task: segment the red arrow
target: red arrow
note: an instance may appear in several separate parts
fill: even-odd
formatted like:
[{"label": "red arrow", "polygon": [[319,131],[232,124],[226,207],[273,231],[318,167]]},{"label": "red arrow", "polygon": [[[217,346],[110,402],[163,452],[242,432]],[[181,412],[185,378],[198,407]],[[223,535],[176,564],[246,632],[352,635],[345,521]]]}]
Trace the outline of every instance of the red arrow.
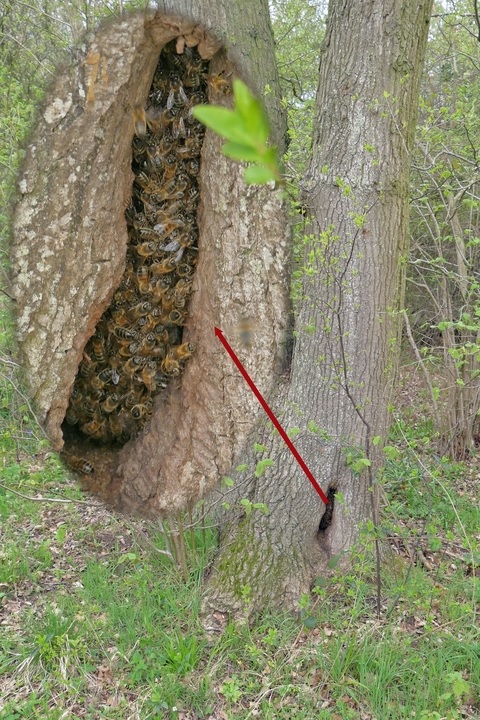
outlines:
[{"label": "red arrow", "polygon": [[215,327],[215,334],[219,339],[248,384],[277,430],[316,491],[324,503],[328,504],[328,499],[322,490],[315,478],[287,435],[270,408],[245,369],[230,345],[219,328]]}]

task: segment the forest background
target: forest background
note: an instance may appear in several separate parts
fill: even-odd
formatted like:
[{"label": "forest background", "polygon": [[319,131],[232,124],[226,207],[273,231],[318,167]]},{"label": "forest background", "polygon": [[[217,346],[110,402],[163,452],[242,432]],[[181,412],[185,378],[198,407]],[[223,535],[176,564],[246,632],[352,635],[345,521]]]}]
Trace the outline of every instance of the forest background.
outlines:
[{"label": "forest background", "polygon": [[[1,216],[3,291],[0,297],[1,462],[0,513],[2,524],[0,587],[2,631],[0,650],[0,718],[116,718],[197,717],[444,718],[479,717],[479,639],[477,623],[479,549],[478,464],[480,389],[480,240],[479,153],[480,41],[476,3],[439,3],[433,14],[422,89],[411,186],[411,238],[401,372],[392,409],[393,423],[382,482],[385,494],[381,530],[400,562],[382,569],[382,618],[375,615],[375,574],[371,557],[373,529],[366,527],[348,573],[332,568],[332,577],[318,579],[312,595],[302,597],[298,617],[267,613],[251,628],[227,625],[221,637],[204,630],[198,616],[203,570],[215,549],[215,529],[202,527],[187,535],[188,569],[186,581],[169,555],[163,527],[118,519],[81,494],[45,441],[18,380],[8,286],[8,243],[10,214],[22,144],[35,117],[35,111],[57,64],[73,56],[85,32],[91,32],[100,20],[136,7],[140,4],[87,1],[83,3],[25,2],[5,2],[0,16]],[[306,166],[326,6],[301,0],[271,1],[281,79],[289,120],[290,145],[285,160],[287,182],[293,193]],[[302,232],[293,209],[292,224]]]}]

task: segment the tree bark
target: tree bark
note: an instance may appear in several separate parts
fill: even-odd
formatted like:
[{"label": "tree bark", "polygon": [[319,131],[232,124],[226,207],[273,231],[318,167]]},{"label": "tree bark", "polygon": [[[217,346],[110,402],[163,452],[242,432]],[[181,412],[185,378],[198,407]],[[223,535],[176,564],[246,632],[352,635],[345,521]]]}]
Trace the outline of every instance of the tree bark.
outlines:
[{"label": "tree bark", "polygon": [[[296,321],[296,341],[290,382],[278,392],[275,405],[286,428],[299,427],[297,447],[324,490],[331,486],[343,494],[335,503],[330,525],[318,531],[324,507],[278,436],[265,431],[259,436],[274,464],[261,479],[251,479],[246,496],[253,502],[266,502],[270,511],[267,519],[255,511],[229,527],[205,596],[204,609],[249,614],[270,605],[297,606],[300,593],[308,591],[315,573],[325,572],[325,560],[352,547],[362,522],[374,514],[372,478],[380,465],[380,446],[372,442],[377,435],[385,442],[389,424],[388,405],[399,349],[399,311],[402,307],[408,219],[409,168],[419,89],[432,2],[428,0],[374,0],[364,4],[349,0],[331,0],[320,64],[311,164],[301,191],[308,215],[305,228],[302,285]],[[350,453],[351,463],[360,457],[372,463],[370,472],[356,473],[346,464]]]},{"label": "tree bark", "polygon": [[[77,65],[60,71],[42,107],[19,181],[20,197],[15,210],[12,262],[20,355],[30,396],[56,450],[64,445],[62,426],[83,349],[122,279],[128,238],[124,212],[132,191],[132,108],[145,104],[160,51],[171,38],[186,37],[210,63],[210,74],[241,75],[265,100],[280,147],[284,136],[284,112],[280,109],[271,31],[265,0],[258,24],[253,6],[242,10],[241,3],[211,3],[163,2],[161,11],[130,15],[102,26],[80,56]],[[152,419],[144,431],[121,448],[95,444],[78,436],[68,438],[66,450],[89,461],[96,470],[89,487],[120,509],[155,516],[188,506],[228,472],[260,410],[214,336],[214,326],[222,327],[236,345],[239,354],[264,394],[269,392],[285,352],[285,334],[289,318],[289,246],[282,196],[271,188],[245,187],[240,166],[221,155],[219,139],[207,133],[202,152],[199,214],[199,256],[184,339],[198,346],[179,384],[170,386],[165,397],[156,397]],[[254,343],[246,347],[234,339],[243,318],[255,318]],[[229,104],[232,99],[211,90],[210,102]]]}]

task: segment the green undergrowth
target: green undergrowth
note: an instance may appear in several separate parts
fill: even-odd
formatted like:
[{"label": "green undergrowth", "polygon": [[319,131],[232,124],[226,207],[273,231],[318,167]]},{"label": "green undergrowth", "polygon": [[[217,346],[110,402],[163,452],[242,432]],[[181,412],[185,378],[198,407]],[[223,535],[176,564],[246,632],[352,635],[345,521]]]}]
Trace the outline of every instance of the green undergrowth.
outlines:
[{"label": "green undergrowth", "polygon": [[[215,530],[188,532],[188,577],[185,583],[165,551],[164,539],[157,526],[114,516],[81,492],[46,444],[25,400],[17,393],[16,367],[3,361],[0,382],[0,537],[0,719],[59,720],[64,717],[156,720],[160,718],[307,719],[437,720],[480,717],[480,636],[478,628],[479,507],[475,489],[480,472],[477,458],[458,464],[436,455],[430,424],[397,419],[389,439],[399,456],[388,460],[382,481],[386,499],[380,529],[366,528],[347,572],[334,568],[327,576],[318,578],[313,593],[300,599],[298,617],[266,611],[251,627],[228,624],[220,635],[203,627],[199,612],[204,571],[216,550]],[[382,561],[381,616],[377,619],[375,569],[372,550],[375,533],[389,550]]]},{"label": "green undergrowth", "polygon": [[[394,548],[394,561],[382,562],[381,618],[376,617],[375,569],[372,560],[372,533],[366,530],[349,569],[318,580],[313,594],[301,599],[299,617],[267,612],[251,627],[229,624],[219,636],[204,629],[199,614],[203,570],[216,547],[214,530],[189,536],[189,576],[185,583],[166,555],[162,537],[155,526],[129,522],[106,511],[81,493],[42,441],[27,412],[19,406],[16,414],[2,420],[2,451],[0,600],[3,618],[0,640],[0,719],[115,718],[317,718],[394,720],[415,717],[430,720],[479,717],[480,643],[477,620],[478,582],[471,569],[478,558],[478,507],[471,501],[468,480],[476,468],[432,457],[404,443],[399,427],[394,428],[391,442],[402,448],[401,457],[387,464],[384,480],[388,498],[380,531]],[[420,547],[430,566],[408,560]],[[4,381],[1,393],[9,398],[12,387]],[[425,437],[426,428],[419,428],[415,437]]]}]

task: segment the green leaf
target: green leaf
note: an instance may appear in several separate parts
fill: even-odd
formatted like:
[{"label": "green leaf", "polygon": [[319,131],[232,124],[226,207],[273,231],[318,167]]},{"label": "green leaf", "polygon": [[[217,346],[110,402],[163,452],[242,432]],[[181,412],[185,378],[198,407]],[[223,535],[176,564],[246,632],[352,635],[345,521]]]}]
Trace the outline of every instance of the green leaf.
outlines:
[{"label": "green leaf", "polygon": [[378,446],[381,442],[382,441],[382,437],[380,436],[375,436],[372,441],[372,443],[374,446]]},{"label": "green leaf", "polygon": [[257,463],[255,471],[255,475],[257,478],[262,476],[264,473],[267,467],[269,467],[273,465],[273,460],[272,460],[268,458],[261,460]]},{"label": "green leaf", "polygon": [[235,105],[239,112],[241,114],[245,116],[249,114],[253,106],[255,99],[244,82],[236,78],[233,82],[233,93],[235,100]]},{"label": "green leaf", "polygon": [[224,477],[223,480],[223,484],[227,487],[232,487],[234,486],[234,482],[232,478],[230,477]]},{"label": "green leaf", "polygon": [[259,510],[262,514],[267,515],[269,514],[269,510],[268,506],[264,503],[254,503],[253,506],[254,509]]},{"label": "green leaf", "polygon": [[307,616],[307,617],[303,619],[303,625],[308,629],[312,629],[316,627],[317,625],[317,621],[315,617],[313,616]]},{"label": "green leaf", "polygon": [[235,468],[237,472],[244,472],[248,470],[248,465],[246,464],[240,464]]},{"label": "green leaf", "polygon": [[341,557],[341,553],[334,555],[329,559],[327,563],[327,567],[330,569],[335,569],[337,566],[339,562]]},{"label": "green leaf", "polygon": [[243,118],[245,127],[251,134],[259,145],[265,145],[268,139],[270,132],[267,120],[260,102],[253,96],[248,88],[242,81],[237,79],[233,81],[233,92],[235,100],[235,107],[239,115]]},{"label": "green leaf", "polygon": [[321,577],[317,577],[315,580],[313,587],[322,588],[326,588],[328,584],[327,580],[325,578]]},{"label": "green leaf", "polygon": [[278,168],[278,154],[276,146],[268,146],[262,154],[263,163]]},{"label": "green leaf", "polygon": [[391,460],[395,460],[400,456],[400,452],[397,448],[393,446],[388,445],[383,448],[386,457]]},{"label": "green leaf", "polygon": [[257,163],[262,161],[262,155],[255,149],[248,145],[232,142],[231,141],[222,146],[222,151],[226,156],[240,161]]},{"label": "green leaf", "polygon": [[262,165],[254,165],[245,169],[244,177],[246,184],[265,184],[272,181],[276,181],[276,176],[272,169]]},{"label": "green leaf", "polygon": [[266,452],[267,450],[267,448],[261,444],[255,442],[253,446],[254,450],[257,452]]},{"label": "green leaf", "polygon": [[218,134],[234,142],[256,148],[256,143],[246,128],[243,118],[233,111],[228,109],[215,106],[203,105],[199,105],[192,108],[192,113],[198,120]]},{"label": "green leaf", "polygon": [[240,501],[240,505],[244,506],[246,516],[250,516],[252,509],[252,503],[249,499],[245,498]]}]

